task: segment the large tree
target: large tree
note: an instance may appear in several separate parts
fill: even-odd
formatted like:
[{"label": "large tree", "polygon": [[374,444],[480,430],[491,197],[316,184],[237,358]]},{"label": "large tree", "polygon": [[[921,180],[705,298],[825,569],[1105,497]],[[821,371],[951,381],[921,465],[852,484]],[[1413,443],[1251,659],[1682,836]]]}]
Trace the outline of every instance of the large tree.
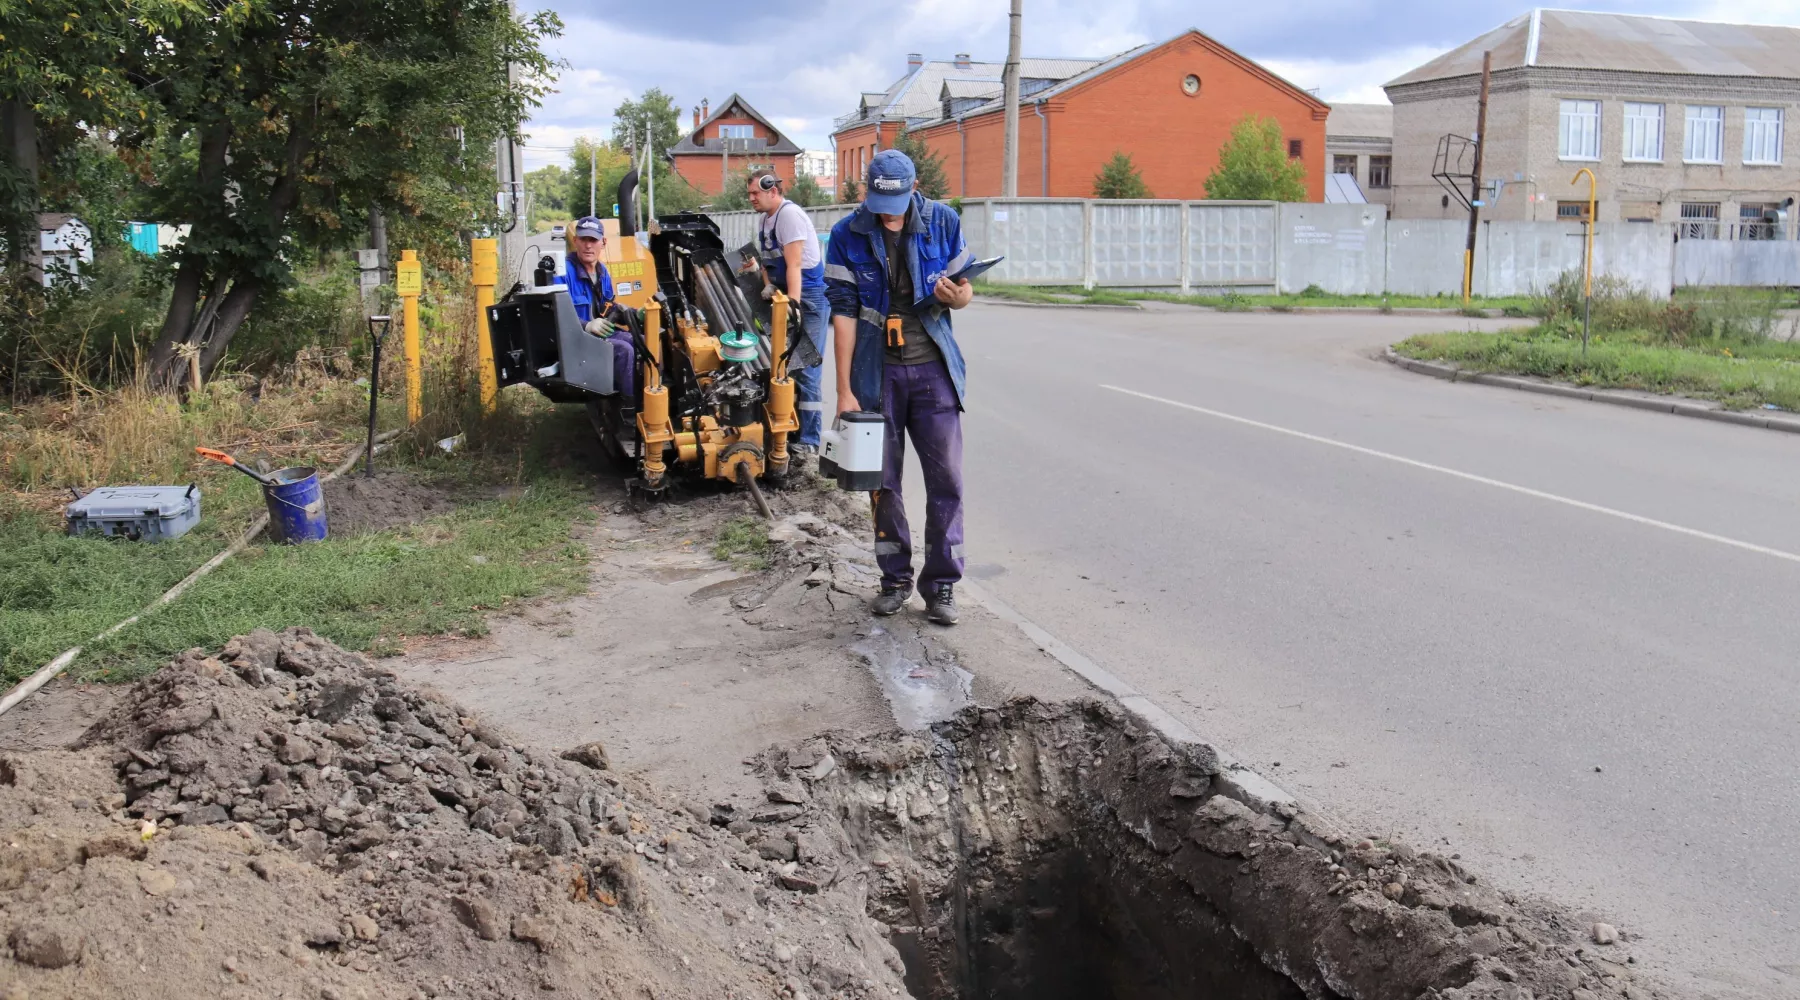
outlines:
[{"label": "large tree", "polygon": [[1281,126],[1275,118],[1246,115],[1235,124],[1230,136],[1220,149],[1218,165],[1203,183],[1208,199],[1233,200],[1267,200],[1297,202],[1306,199],[1304,163],[1287,155]]},{"label": "large tree", "polygon": [[153,379],[166,385],[178,377],[183,344],[197,350],[206,371],[216,365],[256,301],[290,281],[289,264],[295,246],[319,249],[347,245],[362,234],[371,204],[448,232],[492,218],[491,145],[500,134],[517,134],[518,124],[543,90],[551,67],[538,42],[561,28],[553,13],[515,19],[506,0],[428,0],[402,5],[346,0],[206,0],[208,13],[162,32],[147,59],[147,88],[162,108],[152,192],[160,218],[191,223],[192,231],[176,253],[171,303],[150,358]]}]

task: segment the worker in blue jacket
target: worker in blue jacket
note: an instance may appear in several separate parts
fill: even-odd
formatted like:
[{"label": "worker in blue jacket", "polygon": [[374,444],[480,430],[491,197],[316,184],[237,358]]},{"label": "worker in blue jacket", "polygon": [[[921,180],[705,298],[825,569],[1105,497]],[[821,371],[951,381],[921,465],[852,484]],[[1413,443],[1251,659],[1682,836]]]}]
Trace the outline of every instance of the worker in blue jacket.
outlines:
[{"label": "worker in blue jacket", "polygon": [[878,410],[885,419],[885,440],[882,487],[875,495],[876,553],[882,587],[870,606],[877,615],[893,615],[908,601],[913,589],[912,545],[902,495],[905,442],[909,437],[920,463],[927,495],[924,562],[918,581],[930,620],[947,626],[958,620],[953,591],[963,572],[962,438],[960,424],[965,382],[964,361],[952,331],[950,311],[968,305],[974,292],[968,281],[951,279],[972,261],[955,210],[917,194],[916,167],[906,155],[893,149],[878,152],[868,164],[863,205],[832,227],[825,264],[826,293],[831,306],[837,383],[837,411]]},{"label": "worker in blue jacket", "polygon": [[567,287],[577,315],[589,334],[607,339],[614,345],[614,390],[634,399],[635,351],[631,331],[625,326],[615,301],[614,287],[609,273],[600,258],[606,239],[601,220],[592,215],[578,219],[573,228],[573,247],[566,256],[563,283]]}]

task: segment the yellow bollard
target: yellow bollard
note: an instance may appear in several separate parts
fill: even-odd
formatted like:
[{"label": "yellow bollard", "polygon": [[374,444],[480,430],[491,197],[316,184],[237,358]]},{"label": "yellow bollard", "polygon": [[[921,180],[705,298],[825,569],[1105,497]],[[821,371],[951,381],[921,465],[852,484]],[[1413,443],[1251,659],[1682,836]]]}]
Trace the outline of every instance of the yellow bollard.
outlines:
[{"label": "yellow bollard", "polygon": [[496,238],[473,238],[471,244],[472,282],[477,318],[478,379],[481,409],[484,414],[491,415],[496,411],[498,386],[487,310],[493,304],[498,265]]},{"label": "yellow bollard", "polygon": [[414,250],[402,250],[402,258],[395,267],[396,293],[403,301],[403,346],[406,368],[407,421],[409,425],[415,424],[422,418],[422,363],[418,300],[422,290],[422,276],[421,265]]}]

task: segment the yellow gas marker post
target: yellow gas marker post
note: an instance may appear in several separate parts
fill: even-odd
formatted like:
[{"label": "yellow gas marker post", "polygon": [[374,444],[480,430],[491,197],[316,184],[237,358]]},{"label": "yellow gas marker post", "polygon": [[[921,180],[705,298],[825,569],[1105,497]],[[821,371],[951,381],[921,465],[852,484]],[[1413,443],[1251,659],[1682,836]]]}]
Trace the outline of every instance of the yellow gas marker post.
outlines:
[{"label": "yellow gas marker post", "polygon": [[396,293],[403,301],[403,346],[406,368],[407,421],[409,425],[415,424],[422,418],[422,365],[418,299],[422,291],[422,276],[421,265],[414,250],[402,250],[402,259],[396,264],[395,275]]},{"label": "yellow gas marker post", "polygon": [[473,238],[471,242],[472,283],[477,317],[478,380],[481,409],[484,414],[491,415],[496,411],[498,390],[487,309],[494,303],[494,290],[497,279],[497,241],[493,238]]}]

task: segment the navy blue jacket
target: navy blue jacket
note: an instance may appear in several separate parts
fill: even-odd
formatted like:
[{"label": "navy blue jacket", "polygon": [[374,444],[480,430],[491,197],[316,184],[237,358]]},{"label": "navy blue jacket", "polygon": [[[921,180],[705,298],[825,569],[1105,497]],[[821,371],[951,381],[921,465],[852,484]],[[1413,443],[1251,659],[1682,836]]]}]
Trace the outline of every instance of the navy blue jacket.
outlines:
[{"label": "navy blue jacket", "polygon": [[[887,253],[879,216],[860,206],[832,228],[825,263],[826,292],[832,315],[857,319],[857,334],[852,358],[851,389],[864,408],[879,408],[885,363],[885,321],[888,309]],[[958,214],[949,207],[914,193],[912,207],[916,231],[908,235],[905,265],[910,271],[919,319],[944,358],[961,407],[965,394],[965,363],[953,334],[949,308],[938,302],[931,292],[938,278],[961,271],[973,258],[963,239]]]},{"label": "navy blue jacket", "polygon": [[604,315],[615,298],[613,282],[603,262],[596,261],[596,283],[590,283],[582,272],[580,262],[572,252],[566,255],[562,283],[569,287],[571,301],[579,318],[584,325],[595,317]]}]

